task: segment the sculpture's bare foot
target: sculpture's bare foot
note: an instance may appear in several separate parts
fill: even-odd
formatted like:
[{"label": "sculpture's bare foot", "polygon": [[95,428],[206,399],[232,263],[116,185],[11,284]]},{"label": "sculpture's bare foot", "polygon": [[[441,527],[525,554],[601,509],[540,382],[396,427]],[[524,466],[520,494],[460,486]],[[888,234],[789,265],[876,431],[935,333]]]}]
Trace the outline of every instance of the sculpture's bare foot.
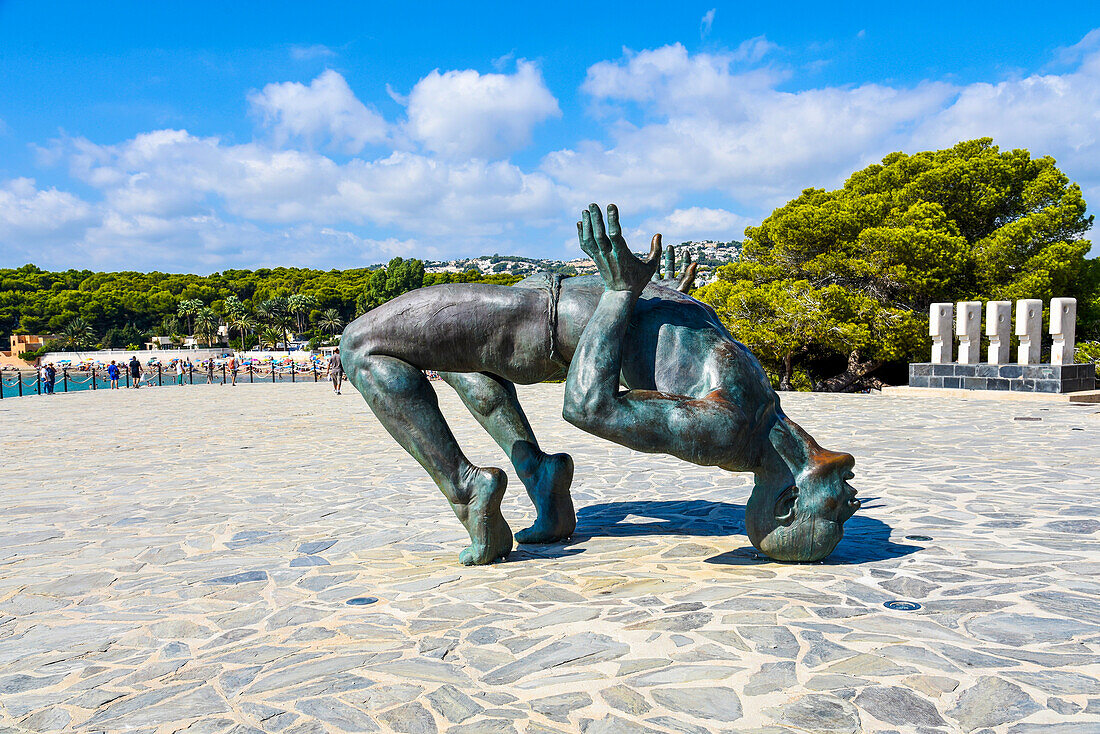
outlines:
[{"label": "sculpture's bare foot", "polygon": [[472,543],[460,553],[459,560],[465,565],[485,565],[507,557],[513,547],[513,535],[499,509],[507,486],[507,475],[498,468],[474,468],[468,483],[469,502],[465,507],[465,517],[460,516],[470,535]]},{"label": "sculpture's bare foot", "polygon": [[515,540],[522,544],[536,544],[557,542],[571,536],[576,526],[576,516],[570,493],[570,489],[574,473],[574,463],[570,455],[562,453],[543,456],[529,487],[529,492],[535,501],[538,514],[536,521],[532,526],[516,533]]}]

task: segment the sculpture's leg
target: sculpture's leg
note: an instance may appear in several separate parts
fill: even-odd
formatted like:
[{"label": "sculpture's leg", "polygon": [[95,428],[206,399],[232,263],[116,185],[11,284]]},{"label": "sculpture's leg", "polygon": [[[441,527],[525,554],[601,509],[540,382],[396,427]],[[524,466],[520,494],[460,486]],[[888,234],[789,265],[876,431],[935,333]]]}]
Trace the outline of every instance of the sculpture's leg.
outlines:
[{"label": "sculpture's leg", "polygon": [[422,372],[404,361],[389,356],[365,355],[352,360],[348,376],[385,428],[426,470],[449,501],[456,515],[469,532],[472,544],[459,555],[465,565],[486,564],[508,555],[512,547],[512,534],[500,511],[500,505],[506,488],[507,476],[502,470],[493,467],[483,468],[472,465],[463,453],[439,410],[436,394]]},{"label": "sculpture's leg", "polygon": [[532,526],[516,533],[515,538],[519,543],[551,543],[571,537],[576,525],[576,515],[569,490],[574,472],[573,459],[567,454],[547,454],[541,450],[519,402],[514,384],[497,376],[481,373],[443,373],[439,376],[454,388],[468,409],[507,454],[537,511],[536,521]]}]

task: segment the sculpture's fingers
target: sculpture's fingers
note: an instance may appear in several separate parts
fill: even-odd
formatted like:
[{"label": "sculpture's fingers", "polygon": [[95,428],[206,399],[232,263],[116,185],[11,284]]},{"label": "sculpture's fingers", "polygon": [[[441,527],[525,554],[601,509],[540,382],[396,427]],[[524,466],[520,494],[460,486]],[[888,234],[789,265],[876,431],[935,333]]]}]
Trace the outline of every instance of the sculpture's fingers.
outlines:
[{"label": "sculpture's fingers", "polygon": [[653,236],[651,243],[651,248],[646,260],[646,264],[655,268],[659,263],[662,250],[662,235],[658,233]]},{"label": "sculpture's fingers", "polygon": [[592,249],[594,245],[592,225],[590,212],[586,209],[581,212],[581,222],[582,228],[581,232],[582,248],[591,256],[595,255]]},{"label": "sculpture's fingers", "polygon": [[676,289],[683,293],[688,294],[693,287],[698,265],[696,262],[690,262],[688,265],[679,282]]},{"label": "sculpture's fingers", "polygon": [[589,206],[590,217],[592,224],[592,230],[594,239],[602,251],[609,252],[611,244],[605,230],[602,212],[596,203],[591,203]]},{"label": "sculpture's fingers", "polygon": [[578,236],[581,249],[592,258],[593,252],[591,251],[584,234],[584,230],[581,220],[576,223],[577,226]]},{"label": "sculpture's fingers", "polygon": [[618,210],[616,205],[612,203],[607,206],[607,233],[612,240],[618,239],[622,239],[622,233],[619,221]]}]

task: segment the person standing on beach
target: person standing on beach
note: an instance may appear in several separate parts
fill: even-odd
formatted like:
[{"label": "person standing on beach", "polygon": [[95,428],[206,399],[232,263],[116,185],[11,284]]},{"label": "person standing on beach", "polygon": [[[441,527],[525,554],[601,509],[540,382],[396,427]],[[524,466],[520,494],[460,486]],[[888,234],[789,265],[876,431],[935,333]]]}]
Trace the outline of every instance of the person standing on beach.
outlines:
[{"label": "person standing on beach", "polygon": [[235,386],[238,372],[238,364],[234,353],[227,358],[226,366],[229,370],[231,375],[231,386]]},{"label": "person standing on beach", "polygon": [[335,394],[340,395],[343,377],[343,370],[338,347],[329,359],[328,364],[328,371],[330,379],[332,382]]},{"label": "person standing on beach", "polygon": [[46,375],[45,386],[46,394],[50,395],[54,394],[54,386],[56,378],[56,368],[52,362],[46,365],[45,370],[45,377]]},{"label": "person standing on beach", "polygon": [[110,389],[118,389],[119,385],[118,385],[120,374],[119,367],[114,359],[113,359],[107,368],[108,377],[110,381]]},{"label": "person standing on beach", "polygon": [[176,380],[176,384],[181,387],[184,383],[184,363],[182,358],[176,360],[175,366]]},{"label": "person standing on beach", "polygon": [[142,373],[142,368],[140,362],[135,355],[131,359],[128,364],[132,387],[135,389],[139,388],[140,384],[140,380]]}]

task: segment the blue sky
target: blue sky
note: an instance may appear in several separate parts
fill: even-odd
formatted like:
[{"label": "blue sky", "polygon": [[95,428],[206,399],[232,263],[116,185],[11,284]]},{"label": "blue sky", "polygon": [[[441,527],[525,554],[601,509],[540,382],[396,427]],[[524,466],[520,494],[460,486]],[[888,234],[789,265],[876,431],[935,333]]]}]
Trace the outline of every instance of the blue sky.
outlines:
[{"label": "blue sky", "polygon": [[399,255],[437,258],[498,252],[551,257],[577,256],[572,221],[587,201],[617,202],[636,244],[660,230],[673,242],[689,238],[730,239],[808,186],[835,187],[852,171],[894,150],[918,151],[988,134],[1000,145],[1053,155],[1092,201],[1100,200],[1100,4],[924,3],[896,7],[789,3],[480,4],[178,3],[44,3],[0,1],[0,265],[209,272],[226,268],[281,265],[353,268]]}]

